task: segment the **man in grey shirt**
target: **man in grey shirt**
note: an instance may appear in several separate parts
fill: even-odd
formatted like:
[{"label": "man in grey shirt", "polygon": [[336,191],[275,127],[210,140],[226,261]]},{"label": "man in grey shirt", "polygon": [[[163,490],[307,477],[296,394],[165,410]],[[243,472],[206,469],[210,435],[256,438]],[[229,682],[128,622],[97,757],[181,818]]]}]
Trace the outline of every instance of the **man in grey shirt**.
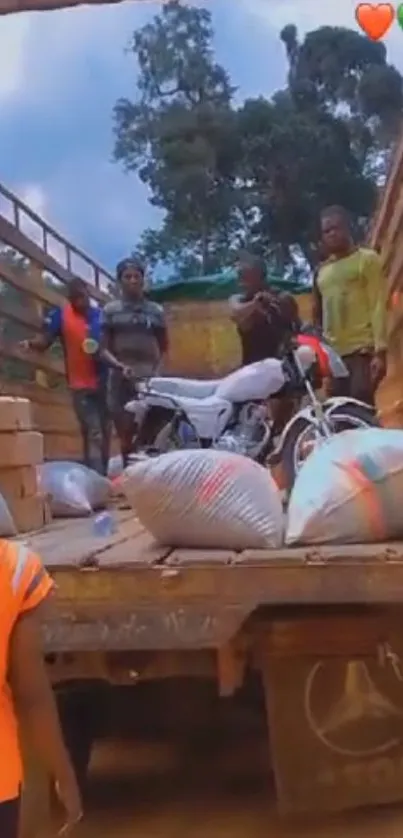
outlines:
[{"label": "man in grey shirt", "polygon": [[135,397],[134,379],[148,377],[155,374],[168,347],[167,330],[163,309],[158,304],[147,299],[144,290],[145,271],[142,265],[134,259],[125,259],[117,265],[117,280],[120,294],[119,299],[109,303],[104,307],[101,329],[101,357],[109,367],[108,398],[109,407],[120,442],[124,465],[126,465],[132,446],[135,429],[134,417],[125,410],[125,404]]}]

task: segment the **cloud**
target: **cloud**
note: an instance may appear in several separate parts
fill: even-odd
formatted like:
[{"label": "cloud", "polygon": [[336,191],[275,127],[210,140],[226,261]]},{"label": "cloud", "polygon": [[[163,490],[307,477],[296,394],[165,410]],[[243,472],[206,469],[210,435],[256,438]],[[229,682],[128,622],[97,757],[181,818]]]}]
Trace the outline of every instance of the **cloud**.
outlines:
[{"label": "cloud", "polygon": [[[9,63],[11,68],[6,85],[0,86],[0,116],[2,127],[0,143],[3,177],[6,183],[53,226],[94,257],[110,266],[134,246],[144,225],[152,223],[155,213],[148,207],[144,188],[135,177],[126,177],[119,166],[111,162],[113,145],[112,124],[112,108],[119,95],[131,95],[135,80],[135,64],[123,51],[132,32],[155,13],[155,9],[130,3],[118,6],[88,7],[43,13],[15,16],[3,40],[0,35],[0,78],[7,76]],[[12,33],[7,53],[1,51]]]},{"label": "cloud", "polygon": [[0,108],[2,103],[8,100],[18,92],[22,87],[24,83],[24,51],[30,25],[28,16],[24,15],[10,15],[2,19],[0,31]]},{"label": "cloud", "polygon": [[[134,175],[126,176],[120,166],[111,162],[113,146],[112,107],[119,96],[133,96],[136,82],[135,59],[123,52],[133,31],[152,18],[160,8],[160,4],[141,1],[101,6],[88,6],[49,12],[20,14],[2,19],[0,31],[0,156],[4,181],[53,226],[109,269],[135,246],[143,228],[159,223],[158,213],[147,203],[147,191]],[[295,22],[301,33],[324,24],[354,26],[353,0],[338,0],[333,4],[306,0],[205,0],[213,16],[217,58],[228,70],[241,98],[261,94],[269,96],[286,82],[286,65],[284,49],[279,39],[279,31],[286,23]],[[396,25],[387,40],[390,59],[403,69],[400,33]]]}]

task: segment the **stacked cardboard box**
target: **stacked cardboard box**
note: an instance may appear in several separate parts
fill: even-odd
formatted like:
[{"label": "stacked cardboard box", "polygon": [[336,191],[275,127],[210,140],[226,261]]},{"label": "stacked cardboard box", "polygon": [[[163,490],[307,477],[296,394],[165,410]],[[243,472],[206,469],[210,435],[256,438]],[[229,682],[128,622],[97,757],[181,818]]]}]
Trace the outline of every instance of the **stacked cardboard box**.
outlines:
[{"label": "stacked cardboard box", "polygon": [[26,532],[41,528],[49,519],[49,510],[47,500],[38,490],[37,466],[43,462],[43,435],[32,430],[31,403],[26,399],[7,397],[0,397],[0,491],[7,503],[18,532]]}]

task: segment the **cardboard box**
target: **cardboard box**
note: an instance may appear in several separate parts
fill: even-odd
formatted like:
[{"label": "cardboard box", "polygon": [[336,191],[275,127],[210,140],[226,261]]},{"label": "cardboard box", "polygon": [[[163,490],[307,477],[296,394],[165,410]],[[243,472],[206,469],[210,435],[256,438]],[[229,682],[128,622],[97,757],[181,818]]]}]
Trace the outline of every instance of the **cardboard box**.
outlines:
[{"label": "cardboard box", "polygon": [[20,398],[15,398],[7,396],[0,396],[0,432],[13,431],[30,431],[32,428],[32,417],[31,404],[28,399]]},{"label": "cardboard box", "polygon": [[36,466],[24,466],[26,467],[6,468],[0,468],[0,492],[8,503],[10,498],[17,500],[36,495],[38,491],[38,482]]},{"label": "cardboard box", "polygon": [[27,432],[5,433],[0,433],[0,468],[10,468],[31,465],[37,465],[43,462],[44,454],[44,448],[43,435],[38,432]]},{"label": "cardboard box", "polygon": [[14,500],[9,503],[9,509],[14,521],[16,528],[19,533],[24,533],[40,529],[50,522],[51,518],[47,496],[40,494],[34,496],[18,500]]}]

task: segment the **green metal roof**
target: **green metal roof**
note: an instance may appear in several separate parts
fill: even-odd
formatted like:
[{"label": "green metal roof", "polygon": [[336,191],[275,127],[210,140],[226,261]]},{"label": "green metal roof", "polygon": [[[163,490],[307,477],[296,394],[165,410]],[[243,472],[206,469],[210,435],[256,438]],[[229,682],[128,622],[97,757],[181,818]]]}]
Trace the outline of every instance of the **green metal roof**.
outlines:
[{"label": "green metal roof", "polygon": [[[234,269],[227,269],[219,273],[203,277],[190,278],[186,280],[175,281],[152,287],[149,292],[149,296],[157,302],[194,301],[215,301],[227,299],[239,291],[238,278],[238,271]],[[304,284],[291,280],[287,280],[277,275],[269,275],[267,281],[270,286],[281,291],[287,291],[293,294],[309,293],[310,288]]]}]

